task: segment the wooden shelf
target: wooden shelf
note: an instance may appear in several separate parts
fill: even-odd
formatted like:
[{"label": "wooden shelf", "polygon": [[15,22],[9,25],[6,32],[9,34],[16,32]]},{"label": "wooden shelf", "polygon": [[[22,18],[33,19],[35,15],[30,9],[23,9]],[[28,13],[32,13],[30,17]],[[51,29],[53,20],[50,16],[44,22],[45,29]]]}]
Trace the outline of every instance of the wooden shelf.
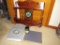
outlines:
[{"label": "wooden shelf", "polygon": [[[20,9],[24,9],[26,13],[27,9],[28,10],[32,12],[33,14],[33,10],[37,10],[41,11],[41,16],[39,20],[38,22],[38,20],[36,21],[33,20],[33,15],[32,13],[32,17],[27,18],[25,15],[23,20],[23,18],[21,19],[17,19],[17,17],[16,15],[14,19],[16,23],[20,23],[30,26],[35,26],[33,25],[37,26],[41,26],[42,24],[42,22],[44,10],[41,10],[40,8],[40,4],[38,2],[30,1],[26,1],[22,2],[18,1],[17,4],[18,2],[19,7],[15,7],[14,6],[15,10]],[[22,15],[23,15],[23,14],[22,13]],[[36,16],[37,16],[37,15],[36,14]]]}]

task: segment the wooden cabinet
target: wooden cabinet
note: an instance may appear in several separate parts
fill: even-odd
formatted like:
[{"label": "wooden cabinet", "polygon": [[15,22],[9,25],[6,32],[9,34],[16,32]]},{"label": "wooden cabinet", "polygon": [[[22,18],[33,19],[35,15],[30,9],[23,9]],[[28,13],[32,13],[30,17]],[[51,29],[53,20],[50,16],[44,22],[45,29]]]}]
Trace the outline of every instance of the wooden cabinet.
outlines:
[{"label": "wooden cabinet", "polygon": [[[24,2],[18,1],[17,3],[18,3],[19,7],[14,7],[16,11],[16,9],[20,9],[21,10],[21,9],[24,9],[24,14],[20,15],[20,19],[17,18],[17,14],[14,19],[16,23],[21,23],[27,25],[27,26],[41,26],[42,25],[42,20],[43,20],[43,13],[44,13],[44,9],[42,10],[42,9],[40,9],[40,5],[42,3],[34,2],[34,1],[24,1]],[[41,14],[39,15],[36,14],[36,16],[38,16],[39,17],[39,20],[33,20],[34,17],[33,16],[35,16],[35,15],[33,15],[33,12],[35,10],[41,11]],[[23,16],[22,18],[21,16]],[[23,17],[25,17],[23,18]],[[43,2],[44,3],[44,2]],[[44,7],[44,6],[43,7]],[[21,13],[20,13],[21,14]],[[40,17],[39,16],[40,16]]]}]

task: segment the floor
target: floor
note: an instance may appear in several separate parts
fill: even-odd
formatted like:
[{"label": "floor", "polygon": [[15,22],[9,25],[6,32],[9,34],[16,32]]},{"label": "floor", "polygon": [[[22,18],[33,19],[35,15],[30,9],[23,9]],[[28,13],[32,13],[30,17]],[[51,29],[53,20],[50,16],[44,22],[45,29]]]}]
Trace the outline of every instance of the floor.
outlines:
[{"label": "floor", "polygon": [[[54,29],[47,27],[44,26],[40,27],[35,26],[31,26],[30,29],[31,30],[39,32],[42,32],[42,43],[38,43],[26,41],[22,41],[20,42],[7,40],[6,37],[9,31],[12,27],[14,24],[13,24],[5,18],[1,18],[3,19],[0,19],[0,45],[60,45],[60,38],[58,38],[58,36],[56,34],[55,29]],[[22,25],[21,23],[20,25]]]}]

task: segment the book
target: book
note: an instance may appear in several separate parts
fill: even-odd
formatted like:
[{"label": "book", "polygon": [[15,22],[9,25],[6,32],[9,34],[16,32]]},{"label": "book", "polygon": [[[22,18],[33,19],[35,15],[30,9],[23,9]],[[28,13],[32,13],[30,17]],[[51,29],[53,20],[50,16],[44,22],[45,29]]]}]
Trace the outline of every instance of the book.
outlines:
[{"label": "book", "polygon": [[18,25],[14,25],[9,32],[7,38],[9,40],[20,41],[22,41],[24,37],[25,33],[25,27],[26,26],[22,25],[16,24]]}]

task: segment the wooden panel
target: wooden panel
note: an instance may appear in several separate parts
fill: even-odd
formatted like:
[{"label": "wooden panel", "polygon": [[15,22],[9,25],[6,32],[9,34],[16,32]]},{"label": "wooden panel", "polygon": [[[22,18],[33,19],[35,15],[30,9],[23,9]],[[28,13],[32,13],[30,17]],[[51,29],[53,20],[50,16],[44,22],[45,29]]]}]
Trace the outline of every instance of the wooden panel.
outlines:
[{"label": "wooden panel", "polygon": [[[42,11],[34,10],[33,13],[33,20],[36,21],[40,20],[41,12]],[[38,13],[37,14],[37,12],[38,12]]]},{"label": "wooden panel", "polygon": [[[21,6],[19,7],[20,9],[36,9],[36,10],[40,10],[40,6],[38,2],[35,2],[35,1],[24,1],[24,2],[18,1],[17,3],[18,3],[19,6]],[[17,7],[18,8],[18,7]]]},{"label": "wooden panel", "polygon": [[23,9],[18,11],[20,11],[20,19],[24,20],[22,19],[24,19],[25,11]]},{"label": "wooden panel", "polygon": [[15,23],[14,21],[15,13],[13,2],[13,0],[6,0],[8,9],[11,19],[12,22]]}]

